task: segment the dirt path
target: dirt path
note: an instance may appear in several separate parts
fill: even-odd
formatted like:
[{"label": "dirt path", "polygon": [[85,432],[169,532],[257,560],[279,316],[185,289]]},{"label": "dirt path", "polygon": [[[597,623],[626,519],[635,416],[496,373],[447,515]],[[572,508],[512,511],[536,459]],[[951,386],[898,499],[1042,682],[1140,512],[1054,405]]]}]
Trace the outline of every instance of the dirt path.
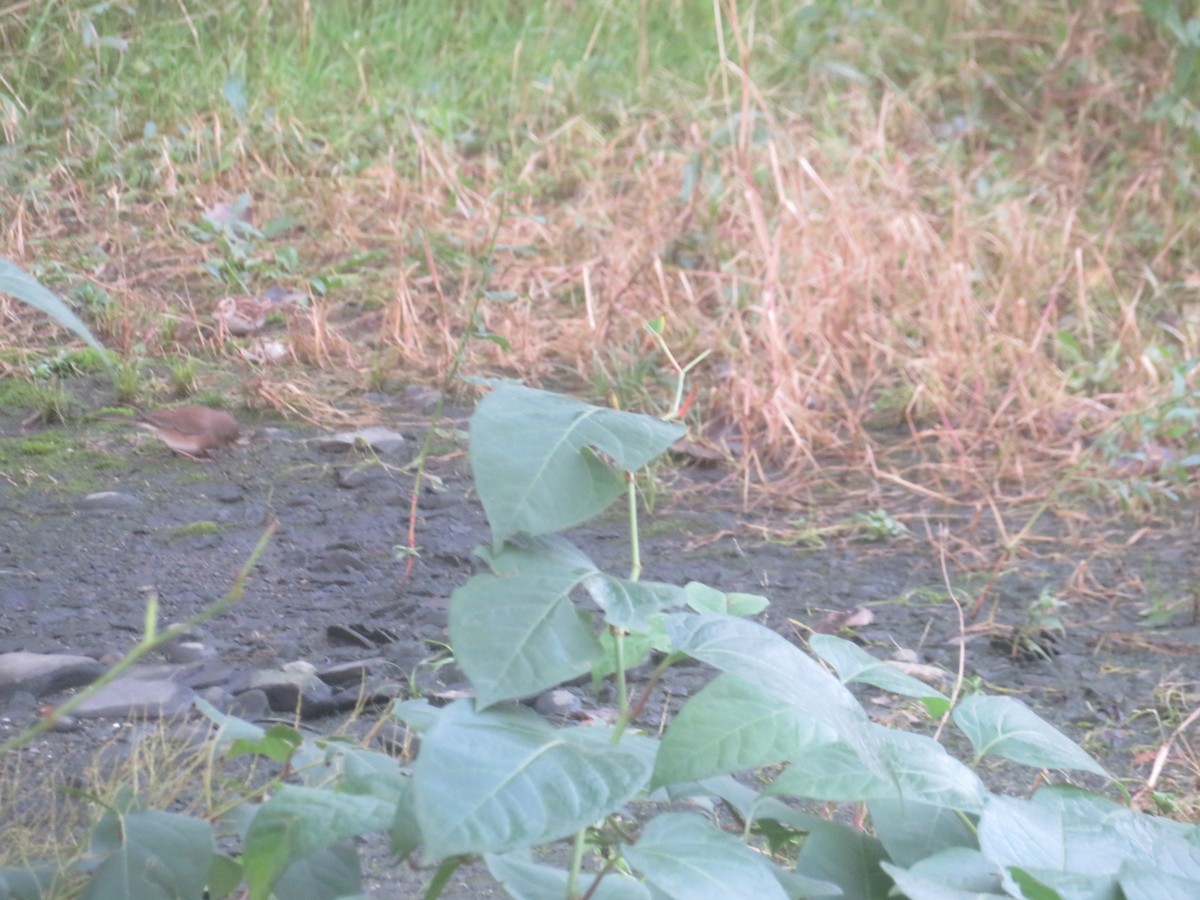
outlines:
[{"label": "dirt path", "polygon": [[[299,659],[322,663],[384,653],[400,673],[411,671],[446,638],[446,607],[451,591],[481,567],[471,552],[488,534],[460,453],[431,463],[429,487],[420,496],[419,554],[410,580],[404,582],[405,557],[395,551],[407,531],[412,476],[400,469],[404,456],[383,462],[323,450],[313,431],[267,429],[216,461],[198,466],[122,429],[104,425],[68,431],[69,442],[47,442],[54,431],[22,430],[17,410],[0,416],[0,652],[125,652],[140,635],[147,593],[158,593],[164,622],[185,619],[222,595],[270,520],[281,525],[237,607],[207,625],[206,640],[231,664],[272,665]],[[995,626],[967,634],[966,679],[1021,696],[1122,777],[1145,778],[1153,751],[1200,694],[1200,627],[1185,603],[1158,628],[1146,628],[1142,612],[1189,598],[1197,577],[1197,508],[1178,509],[1126,547],[1138,524],[1118,522],[1094,528],[1077,516],[1044,516],[1025,552],[1004,567],[992,585],[984,614],[994,613]],[[701,492],[677,490],[691,481],[685,472],[660,492],[655,513],[644,520],[644,578],[766,594],[773,600],[766,621],[781,633],[798,639],[832,612],[863,605],[874,619],[854,632],[879,656],[903,648],[918,662],[957,671],[960,645],[959,614],[948,598],[940,555],[926,536],[925,525],[949,527],[947,568],[952,583],[973,598],[993,574],[994,555],[972,549],[988,536],[969,533],[963,510],[890,509],[909,526],[909,535],[871,543],[861,528],[827,534],[822,543],[769,544],[737,515]],[[617,574],[627,569],[624,524],[613,518],[569,535],[599,563]],[[708,679],[696,666],[673,671],[642,723],[657,728],[665,697],[672,703]],[[45,737],[60,761],[95,745],[95,728]],[[372,649],[348,646],[333,636],[346,627],[395,637]],[[912,715],[903,704],[883,701],[877,715],[903,722]],[[446,896],[483,896],[489,888],[470,878]],[[10,730],[30,720],[33,710],[1,710]],[[401,883],[383,875],[381,897]],[[1022,771],[1013,787],[1022,791],[1031,773]],[[585,704],[602,702],[581,688]],[[421,436],[413,426],[408,447]]]}]

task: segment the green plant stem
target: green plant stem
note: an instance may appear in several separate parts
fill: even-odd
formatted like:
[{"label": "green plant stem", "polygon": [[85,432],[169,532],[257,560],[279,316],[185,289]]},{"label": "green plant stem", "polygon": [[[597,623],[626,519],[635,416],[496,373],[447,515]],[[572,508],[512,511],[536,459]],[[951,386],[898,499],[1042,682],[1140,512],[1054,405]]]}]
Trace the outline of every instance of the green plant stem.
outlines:
[{"label": "green plant stem", "polygon": [[[616,658],[615,663],[615,675],[619,715],[619,727],[613,741],[619,740],[619,735],[628,721],[629,713],[629,703],[625,669],[624,630],[616,628],[612,628]],[[636,582],[640,577],[642,569],[638,525],[636,482],[632,474],[627,472],[626,477],[630,534],[631,555],[630,580]]]},{"label": "green plant stem", "polygon": [[635,479],[631,473],[626,473],[628,506],[630,526],[631,562],[629,579],[635,582],[639,580],[642,569],[640,554],[640,546],[638,526],[637,497]]},{"label": "green plant stem", "polygon": [[585,839],[586,833],[585,829],[581,829],[575,833],[573,842],[571,863],[568,873],[568,880],[566,894],[567,900],[576,900],[579,896],[579,877],[585,845]]},{"label": "green plant stem", "polygon": [[175,625],[160,633],[157,632],[157,598],[152,596],[147,606],[146,621],[146,634],[132,650],[88,687],[56,708],[31,727],[0,744],[0,757],[26,745],[53,727],[58,722],[152,651],[186,633],[224,611],[243,596],[246,580],[278,527],[278,522],[272,522],[266,529],[225,596],[186,621]]},{"label": "green plant stem", "polygon": [[[614,638],[615,664],[615,674],[619,713],[619,721],[622,725],[628,721],[629,707],[625,669],[625,652],[624,641],[625,633],[623,629],[612,627],[611,632]],[[614,734],[614,742],[619,740],[619,734]]]},{"label": "green plant stem", "polygon": [[674,397],[671,409],[663,418],[667,421],[673,421],[679,417],[683,403],[685,383],[688,373],[710,354],[712,350],[706,350],[693,359],[685,367],[679,364],[662,334],[663,316],[645,325],[646,331],[650,333],[662,352],[666,355],[677,375]]},{"label": "green plant stem", "polygon": [[667,668],[685,657],[683,653],[674,653],[663,659],[655,669],[637,701],[630,710],[628,715],[619,717],[617,724],[614,730],[613,743],[617,743],[629,723],[640,715]]},{"label": "green plant stem", "polygon": [[454,873],[462,864],[464,858],[455,856],[443,861],[431,881],[425,893],[425,900],[436,900]]}]

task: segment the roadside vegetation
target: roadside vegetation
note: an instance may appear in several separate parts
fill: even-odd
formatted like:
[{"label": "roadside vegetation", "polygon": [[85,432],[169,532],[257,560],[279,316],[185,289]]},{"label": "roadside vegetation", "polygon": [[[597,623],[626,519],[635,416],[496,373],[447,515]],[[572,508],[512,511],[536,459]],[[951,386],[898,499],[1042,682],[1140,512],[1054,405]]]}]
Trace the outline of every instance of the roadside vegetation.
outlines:
[{"label": "roadside vegetation", "polygon": [[[478,375],[511,378],[597,403],[591,416],[628,410],[664,415],[687,427],[691,456],[724,458],[748,507],[849,491],[865,502],[882,486],[905,497],[967,505],[995,528],[994,572],[1015,560],[1037,516],[1061,503],[1149,515],[1187,498],[1200,455],[1200,188],[1200,22],[1183,2],[966,4],[947,2],[513,2],[88,4],[50,1],[0,9],[0,254],[58,294],[114,356],[108,366],[40,310],[0,294],[0,374],[34,421],[61,422],[84,415],[61,386],[78,373],[113,379],[113,402],[147,404],[195,394],[328,426],[355,417],[355,393],[433,386],[474,401]],[[1102,863],[1088,856],[1083,873],[1007,852],[1002,836],[1109,821],[1121,890],[1164,891],[1164,865],[1142,867],[1132,831],[1181,854],[1196,831],[1063,789],[1035,802],[997,798],[931,740],[879,735],[841,683],[793,647],[779,649],[779,666],[822,672],[806,701],[781,697],[745,642],[762,642],[746,598],[637,586],[636,566],[617,609],[612,585],[557,543],[520,551],[505,539],[561,530],[540,511],[489,510],[495,571],[590,583],[607,643],[593,648],[562,618],[546,636],[570,663],[515,686],[472,654],[470,629],[451,629],[456,657],[488,704],[501,704],[592,669],[617,673],[657,647],[665,664],[686,653],[726,672],[658,742],[614,729],[611,746],[546,731],[502,705],[405,706],[395,712],[424,742],[411,773],[396,781],[381,754],[343,751],[322,780],[246,797],[264,819],[236,826],[247,857],[199,851],[174,887],[249,884],[252,897],[315,882],[287,865],[315,857],[347,896],[355,880],[345,849],[353,835],[378,831],[452,870],[462,855],[486,854],[493,873],[521,896],[580,895],[584,851],[606,860],[602,896],[638,896],[633,870],[671,895],[669,866],[693,866],[671,846],[672,829],[731,867],[723,890],[816,897],[831,884],[881,898],[893,880],[914,898],[954,881],[963,891],[1048,897]],[[495,838],[504,811],[474,809],[455,825],[437,817],[452,805],[436,748],[459,741],[458,729],[486,729],[595,760],[603,790],[579,808],[545,806],[547,828]],[[1019,763],[1105,773],[1066,738],[979,694],[957,707],[900,681],[859,680],[922,698],[926,714]],[[206,814],[167,813],[122,793],[93,832],[93,856],[124,872],[139,852],[128,835],[179,832],[188,848],[215,846]],[[718,799],[743,828],[739,849],[693,822],[642,816],[655,851],[627,841],[616,813],[644,789],[671,787]],[[872,834],[828,825],[721,776],[824,753],[805,781],[793,766],[779,796],[864,804]],[[634,473],[671,446],[646,419],[611,446],[584,439],[578,448],[593,467],[560,483],[585,494],[603,463]],[[285,765],[331,753],[325,744],[225,721],[238,749]],[[704,704],[762,705],[788,737],[705,731],[728,723]],[[511,852],[575,833],[572,865],[554,874]],[[812,648],[846,682],[872,664],[829,640]],[[519,475],[472,457],[478,484],[515,484]],[[696,636],[700,618],[734,649],[722,662]],[[1196,687],[1187,681],[1172,700],[1185,739]],[[743,749],[694,766],[695,746],[734,747]],[[488,770],[502,781],[523,764],[498,754]],[[847,863],[840,871],[803,867],[823,852]],[[885,868],[853,868],[849,858],[884,860]],[[908,839],[915,808],[923,846]],[[867,526],[895,525],[884,509]]]}]

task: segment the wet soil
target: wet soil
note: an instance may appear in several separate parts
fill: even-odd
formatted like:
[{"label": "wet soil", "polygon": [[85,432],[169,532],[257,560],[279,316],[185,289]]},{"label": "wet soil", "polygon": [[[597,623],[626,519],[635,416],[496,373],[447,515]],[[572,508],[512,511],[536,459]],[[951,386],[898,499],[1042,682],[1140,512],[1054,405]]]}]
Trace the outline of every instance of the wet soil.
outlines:
[{"label": "wet soil", "polygon": [[[71,450],[48,451],[43,441],[63,430],[21,425],[21,410],[5,410],[0,422],[0,651],[101,653],[128,650],[141,634],[148,593],[157,594],[164,623],[189,618],[223,595],[270,521],[280,525],[236,606],[205,626],[205,640],[232,664],[273,665],[299,659],[317,662],[385,654],[401,672],[411,672],[444,643],[450,593],[481,567],[472,550],[488,537],[465,462],[465,418],[444,423],[417,506],[417,555],[407,579],[405,545],[414,477],[401,458],[372,459],[350,451],[328,452],[314,429],[260,425],[249,442],[202,464],[175,456],[151,438],[105,422],[67,429]],[[1038,518],[1015,554],[997,568],[1000,542],[973,506],[936,507],[902,492],[872,500],[908,526],[908,533],[874,542],[871,530],[852,526],[853,506],[831,493],[790,509],[748,516],[715,483],[720,472],[682,469],[665,473],[652,512],[643,518],[643,578],[681,583],[697,579],[721,589],[767,594],[772,601],[764,622],[796,642],[831,613],[861,605],[874,617],[852,634],[880,656],[909,650],[917,661],[955,672],[964,646],[966,679],[1023,698],[1135,788],[1149,774],[1152,753],[1200,694],[1200,631],[1191,601],[1198,572],[1197,506],[1180,503],[1157,521],[1124,521],[1101,511],[1049,510]],[[112,730],[106,723],[41,738],[38,777],[55,781]],[[568,535],[605,568],[622,575],[629,568],[625,524],[614,517]],[[674,669],[644,713],[644,726],[657,730],[664,712],[710,677],[696,666]],[[427,878],[372,852],[373,897],[413,896]],[[414,451],[424,432],[423,416],[398,404],[378,408],[378,420],[405,433]],[[498,896],[499,892],[478,868],[453,882],[444,897]],[[868,701],[872,713],[901,727],[922,727],[909,705],[882,698]],[[987,587],[987,600],[964,636],[945,578],[970,602]],[[1018,792],[1028,791],[1036,773],[1016,769],[988,774]],[[347,646],[338,636],[346,626],[375,637],[376,647]],[[1030,521],[1030,511],[1009,510],[1010,535]],[[9,709],[3,726],[11,730],[29,719]],[[1154,628],[1145,614],[1173,606]],[[585,706],[610,703],[583,688]],[[827,530],[801,534],[800,518]],[[85,500],[97,492],[117,492],[117,500]],[[1189,778],[1185,769],[1168,767],[1167,777]]]}]

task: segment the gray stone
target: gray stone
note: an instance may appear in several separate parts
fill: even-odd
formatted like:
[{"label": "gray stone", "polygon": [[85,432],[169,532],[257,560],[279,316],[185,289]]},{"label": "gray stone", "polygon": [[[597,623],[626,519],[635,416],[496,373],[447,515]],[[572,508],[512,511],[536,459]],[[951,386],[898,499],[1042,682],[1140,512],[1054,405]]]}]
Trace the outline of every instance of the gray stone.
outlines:
[{"label": "gray stone", "polygon": [[101,688],[94,696],[88,698],[73,711],[73,715],[82,718],[108,718],[123,719],[133,716],[144,718],[169,717],[180,715],[192,707],[196,693],[189,687],[169,680],[156,677],[142,677],[143,673],[127,673]]},{"label": "gray stone", "polygon": [[271,709],[278,712],[295,713],[298,708],[302,715],[312,717],[321,715],[323,709],[328,709],[333,696],[333,690],[312,672],[259,670],[249,674],[245,688],[261,690],[266,696]]},{"label": "gray stone", "polygon": [[361,572],[369,567],[360,555],[347,548],[341,547],[332,547],[327,549],[310,563],[310,571],[323,574],[338,574],[352,572]]},{"label": "gray stone", "polygon": [[200,662],[175,667],[176,671],[168,676],[171,680],[197,690],[205,689],[215,686],[223,686],[236,674],[233,667],[218,659],[208,659]]},{"label": "gray stone", "polygon": [[240,485],[230,482],[223,482],[209,485],[204,492],[208,497],[222,503],[232,503],[241,501],[244,496],[244,490]]},{"label": "gray stone", "polygon": [[169,662],[177,664],[192,663],[215,658],[218,654],[216,650],[200,642],[190,641],[180,641],[167,644],[162,649],[163,656]]},{"label": "gray stone", "polygon": [[576,694],[569,690],[562,688],[556,688],[544,693],[537,698],[534,705],[537,712],[544,716],[551,717],[566,717],[582,709],[582,701]]},{"label": "gray stone", "polygon": [[368,677],[381,671],[390,665],[387,660],[377,657],[365,659],[348,661],[318,669],[316,673],[321,680],[334,687],[357,687],[366,681]]},{"label": "gray stone", "polygon": [[241,693],[231,699],[224,711],[231,715],[247,721],[257,721],[265,719],[271,715],[270,703],[265,692],[258,689],[251,689]]},{"label": "gray stone", "polygon": [[235,697],[221,686],[213,686],[197,691],[197,697],[203,700],[211,705],[220,712],[226,712]]},{"label": "gray stone", "polygon": [[0,655],[0,703],[6,702],[16,691],[23,691],[39,697],[69,688],[89,684],[105,672],[106,667],[91,657],[62,654],[40,654],[17,651]]},{"label": "gray stone", "polygon": [[381,426],[371,426],[359,430],[343,432],[327,437],[320,442],[320,449],[327,452],[338,452],[351,448],[360,441],[366,444],[377,453],[388,454],[397,452],[404,447],[405,440],[402,434]]}]

